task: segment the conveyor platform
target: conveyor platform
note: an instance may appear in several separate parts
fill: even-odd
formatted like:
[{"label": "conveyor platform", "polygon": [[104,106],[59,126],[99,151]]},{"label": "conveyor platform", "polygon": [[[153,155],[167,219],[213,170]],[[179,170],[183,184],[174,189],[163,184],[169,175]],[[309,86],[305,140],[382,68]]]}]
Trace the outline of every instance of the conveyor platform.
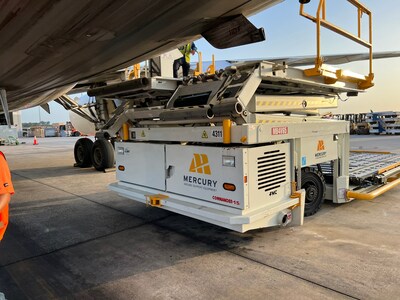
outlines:
[{"label": "conveyor platform", "polygon": [[394,171],[398,171],[400,168],[400,154],[390,153],[359,152],[350,152],[350,159],[349,170],[350,182],[356,184],[361,184],[369,181],[372,183],[385,183],[385,180],[392,175]]},{"label": "conveyor platform", "polygon": [[[352,189],[357,189],[379,184],[384,184],[395,174],[399,173],[400,169],[400,154],[385,152],[352,151],[351,150],[349,158],[349,180]],[[328,178],[332,176],[332,168],[331,164],[321,164],[320,167],[324,175]]]}]

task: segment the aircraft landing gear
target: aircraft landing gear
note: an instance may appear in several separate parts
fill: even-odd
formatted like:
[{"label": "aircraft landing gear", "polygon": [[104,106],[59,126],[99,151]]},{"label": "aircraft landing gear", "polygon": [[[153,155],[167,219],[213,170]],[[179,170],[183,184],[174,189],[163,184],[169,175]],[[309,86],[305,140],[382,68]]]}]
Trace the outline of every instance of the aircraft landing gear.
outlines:
[{"label": "aircraft landing gear", "polygon": [[92,163],[96,170],[100,171],[104,171],[106,169],[114,167],[115,160],[114,155],[114,149],[111,143],[111,142],[106,139],[97,139],[94,143],[91,150],[92,158]]},{"label": "aircraft landing gear", "polygon": [[115,160],[114,155],[114,150],[113,146],[110,141],[102,138],[98,139],[94,142],[88,138],[79,138],[75,144],[74,151],[75,165],[76,167],[85,168],[89,167],[94,166],[96,170],[101,171],[105,171],[106,169],[114,167]]},{"label": "aircraft landing gear", "polygon": [[76,162],[75,166],[82,168],[91,167],[92,165],[91,152],[93,144],[93,141],[88,138],[81,138],[76,141],[74,148],[74,154],[75,162]]}]

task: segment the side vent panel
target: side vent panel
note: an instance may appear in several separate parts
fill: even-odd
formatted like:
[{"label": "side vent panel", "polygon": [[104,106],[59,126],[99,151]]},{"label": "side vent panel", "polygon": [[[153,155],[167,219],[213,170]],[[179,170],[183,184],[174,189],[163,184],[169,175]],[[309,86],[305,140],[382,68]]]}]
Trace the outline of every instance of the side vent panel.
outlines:
[{"label": "side vent panel", "polygon": [[257,158],[257,175],[258,189],[266,192],[280,188],[287,180],[288,175],[287,172],[288,168],[287,163],[286,153],[280,150],[273,150],[262,153],[264,154]]},{"label": "side vent panel", "polygon": [[284,201],[290,197],[291,189],[290,154],[290,143],[278,143],[280,144],[267,145],[248,149],[248,154],[249,176],[248,180],[249,184],[249,192],[253,200],[252,201],[251,206],[256,207],[264,205],[267,206],[280,201]]}]

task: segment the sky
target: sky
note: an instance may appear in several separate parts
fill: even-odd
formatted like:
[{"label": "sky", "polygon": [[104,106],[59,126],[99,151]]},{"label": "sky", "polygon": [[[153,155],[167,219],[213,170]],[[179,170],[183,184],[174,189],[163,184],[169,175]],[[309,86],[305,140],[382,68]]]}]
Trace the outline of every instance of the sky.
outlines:
[{"label": "sky", "polygon": [[[216,60],[235,59],[269,58],[274,57],[312,55],[316,54],[315,33],[315,24],[299,15],[299,5],[297,0],[288,0],[249,18],[256,27],[263,27],[266,33],[266,41],[249,45],[222,50],[216,49],[203,39],[196,41],[196,45],[203,55],[203,60],[210,60],[213,53]],[[357,113],[373,111],[385,111],[389,110],[400,111],[400,102],[398,98],[397,84],[400,80],[400,58],[375,60],[373,68],[375,86],[357,97],[353,97],[344,102],[340,102],[338,108],[329,110],[335,113]],[[372,11],[374,52],[400,50],[400,19],[398,15],[400,11],[400,1],[396,0],[361,0],[362,3]],[[327,20],[353,33],[357,33],[357,13],[354,7],[346,0],[326,0],[327,6]],[[321,42],[323,55],[334,54],[367,52],[366,48],[328,31],[323,29]],[[22,122],[35,122],[39,121],[62,122],[69,120],[69,114],[58,104],[51,101],[50,106],[51,111],[50,115],[40,108],[34,108],[22,111]],[[366,61],[347,64],[340,67],[365,74],[369,72]],[[315,15],[318,0],[313,0],[304,7],[307,13]],[[368,18],[365,14],[362,20],[362,37],[367,39],[368,23]]]}]

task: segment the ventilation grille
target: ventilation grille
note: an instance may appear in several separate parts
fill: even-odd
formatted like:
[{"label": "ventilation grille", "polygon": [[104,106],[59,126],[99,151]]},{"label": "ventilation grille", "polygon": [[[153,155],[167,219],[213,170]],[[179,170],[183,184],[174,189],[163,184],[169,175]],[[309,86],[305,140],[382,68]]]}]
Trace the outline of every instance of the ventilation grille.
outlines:
[{"label": "ventilation grille", "polygon": [[276,189],[280,187],[282,183],[286,182],[286,158],[285,153],[278,150],[273,150],[275,151],[264,152],[264,155],[257,158],[258,184],[258,190],[264,190],[265,192]]}]

